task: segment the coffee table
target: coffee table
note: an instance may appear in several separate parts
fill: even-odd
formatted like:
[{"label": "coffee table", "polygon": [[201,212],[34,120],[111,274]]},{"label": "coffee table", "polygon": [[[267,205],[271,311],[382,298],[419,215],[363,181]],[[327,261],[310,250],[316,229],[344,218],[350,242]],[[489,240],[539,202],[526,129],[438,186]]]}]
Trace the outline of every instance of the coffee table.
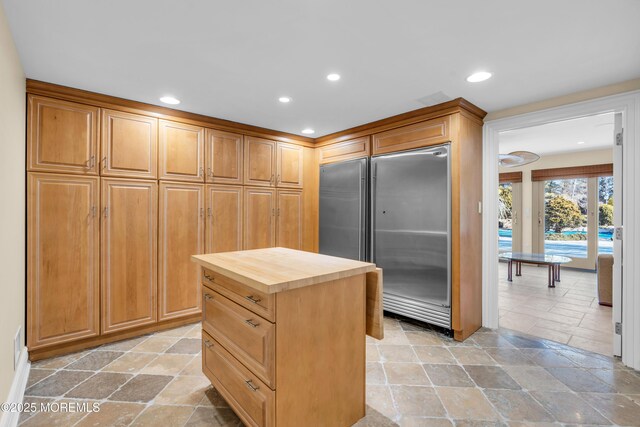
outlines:
[{"label": "coffee table", "polygon": [[557,255],[550,255],[535,253],[506,252],[500,254],[499,257],[508,261],[508,281],[512,281],[512,269],[514,262],[516,267],[516,276],[521,276],[521,267],[522,263],[542,265],[548,265],[548,285],[551,289],[555,287],[555,282],[560,282],[560,266],[573,261],[569,257]]}]

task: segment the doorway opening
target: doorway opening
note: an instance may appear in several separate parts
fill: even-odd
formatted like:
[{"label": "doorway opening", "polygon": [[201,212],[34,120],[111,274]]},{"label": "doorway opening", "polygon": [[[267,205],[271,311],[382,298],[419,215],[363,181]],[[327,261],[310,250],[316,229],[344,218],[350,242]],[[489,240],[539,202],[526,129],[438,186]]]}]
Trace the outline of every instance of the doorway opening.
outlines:
[{"label": "doorway opening", "polygon": [[606,355],[614,354],[613,264],[614,206],[616,191],[614,176],[614,158],[616,113],[608,112],[499,132],[499,154],[504,155],[525,152],[533,153],[540,158],[522,166],[516,161],[500,167],[497,193],[498,233],[499,269],[498,302],[500,327]]}]

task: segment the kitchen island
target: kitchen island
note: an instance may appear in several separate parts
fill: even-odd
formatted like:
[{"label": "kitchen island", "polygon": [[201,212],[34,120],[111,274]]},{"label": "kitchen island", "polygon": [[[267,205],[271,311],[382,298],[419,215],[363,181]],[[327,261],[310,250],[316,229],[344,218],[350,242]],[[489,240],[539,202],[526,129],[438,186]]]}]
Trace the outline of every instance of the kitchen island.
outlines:
[{"label": "kitchen island", "polygon": [[268,248],[255,250],[198,255],[191,258],[202,267],[203,327],[203,372],[247,426],[351,426],[365,415],[365,333],[381,338],[382,316],[381,302],[382,288],[382,272],[373,264],[282,248]]}]

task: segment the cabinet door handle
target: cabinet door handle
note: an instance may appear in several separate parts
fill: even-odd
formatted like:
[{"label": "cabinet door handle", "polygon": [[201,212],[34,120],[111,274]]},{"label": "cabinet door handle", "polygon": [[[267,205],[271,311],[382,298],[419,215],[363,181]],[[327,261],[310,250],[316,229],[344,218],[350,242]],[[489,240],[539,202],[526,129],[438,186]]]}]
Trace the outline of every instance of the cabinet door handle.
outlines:
[{"label": "cabinet door handle", "polygon": [[105,157],[107,156],[103,157],[102,162],[101,160],[102,165],[102,169],[105,170],[107,167],[107,157]]},{"label": "cabinet door handle", "polygon": [[204,217],[204,210],[205,212],[204,208],[200,208],[200,215],[203,219]]},{"label": "cabinet door handle", "polygon": [[96,208],[97,207],[93,206],[91,208],[91,214],[94,219],[96,215]]},{"label": "cabinet door handle", "polygon": [[280,183],[281,182],[280,175],[279,173],[277,176],[277,183]]},{"label": "cabinet door handle", "polygon": [[105,207],[104,210],[104,214],[105,218],[109,216],[109,207]]},{"label": "cabinet door handle", "polygon": [[87,169],[91,169],[94,167],[95,163],[95,155],[92,155],[85,163]]},{"label": "cabinet door handle", "polygon": [[270,184],[273,184],[274,182],[275,175],[273,174],[272,173],[270,180]]},{"label": "cabinet door handle", "polygon": [[213,296],[209,295],[211,294],[205,293],[204,295],[204,299],[208,301],[213,300]]},{"label": "cabinet door handle", "polygon": [[254,295],[249,295],[244,298],[250,301],[255,304],[256,304],[261,301],[261,299],[253,296]]},{"label": "cabinet door handle", "polygon": [[204,172],[204,168],[203,167],[199,167],[199,171],[198,176],[200,176],[198,177],[203,176]]},{"label": "cabinet door handle", "polygon": [[213,178],[213,172],[211,167],[210,167],[208,168],[207,169],[207,175],[212,178]]},{"label": "cabinet door handle", "polygon": [[204,345],[208,348],[212,348],[213,346],[213,345],[210,340],[204,340]]},{"label": "cabinet door handle", "polygon": [[212,210],[213,209],[209,208],[207,210],[207,216],[210,217],[212,216]]},{"label": "cabinet door handle", "polygon": [[209,280],[212,281],[214,280],[214,277],[209,275],[206,273],[204,273],[204,277]]},{"label": "cabinet door handle", "polygon": [[249,389],[250,387],[250,389],[255,392],[256,391],[260,388],[258,387],[257,387],[253,384],[252,380],[246,380],[245,383]]},{"label": "cabinet door handle", "polygon": [[253,319],[248,319],[244,321],[246,322],[245,323],[249,325],[254,328],[258,327],[259,325],[259,323],[255,323],[254,324]]}]

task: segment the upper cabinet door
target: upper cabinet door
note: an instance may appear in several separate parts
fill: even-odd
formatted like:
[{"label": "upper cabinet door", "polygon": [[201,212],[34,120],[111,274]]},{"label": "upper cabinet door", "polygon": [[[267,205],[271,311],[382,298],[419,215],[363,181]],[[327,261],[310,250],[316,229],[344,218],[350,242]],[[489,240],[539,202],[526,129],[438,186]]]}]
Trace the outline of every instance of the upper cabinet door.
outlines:
[{"label": "upper cabinet door", "polygon": [[159,146],[160,150],[159,155],[159,179],[199,182],[204,182],[204,141],[205,133],[204,128],[176,122],[161,120],[159,122]]},{"label": "upper cabinet door", "polygon": [[28,346],[30,350],[99,335],[99,305],[100,301],[99,260],[99,178],[43,173],[28,173],[27,251],[27,330]]},{"label": "upper cabinet door", "polygon": [[370,136],[365,136],[363,137],[325,146],[323,146],[318,148],[318,158],[320,164],[325,164],[366,157],[370,155]]},{"label": "upper cabinet door", "polygon": [[210,183],[242,184],[243,180],[243,135],[207,129],[206,134],[206,181]]},{"label": "upper cabinet door", "polygon": [[200,271],[199,266],[191,261],[191,255],[204,253],[205,227],[204,184],[177,183],[161,182],[159,189],[159,287],[159,320],[188,316],[201,312]]},{"label": "upper cabinet door", "polygon": [[211,185],[207,187],[207,200],[206,253],[210,253],[234,251],[238,251],[242,250],[242,218],[243,186],[217,185]]},{"label": "upper cabinet door", "polygon": [[275,186],[276,172],[276,142],[264,139],[252,137],[247,137],[245,141],[244,160],[245,164],[244,169],[244,184],[258,186]]},{"label": "upper cabinet door", "polygon": [[39,171],[60,172],[91,175],[98,175],[98,162],[96,158],[98,154],[99,114],[99,108],[85,105],[37,96],[30,95],[28,99],[29,121],[27,164],[29,171]]},{"label": "upper cabinet door", "polygon": [[451,115],[440,117],[410,125],[404,126],[373,135],[372,154],[375,155],[414,149],[439,144],[450,141],[451,135]]},{"label": "upper cabinet door", "polygon": [[138,178],[157,178],[157,132],[158,120],[151,117],[111,110],[102,110],[101,174],[105,176],[116,176]]},{"label": "upper cabinet door", "polygon": [[298,190],[277,190],[277,237],[276,246],[299,250],[302,248],[302,231],[303,209],[302,191]]},{"label": "upper cabinet door", "polygon": [[157,319],[156,303],[157,285],[157,182],[148,180],[129,180],[109,178],[102,178],[102,223],[101,238],[102,254],[101,261],[102,317],[102,333],[108,333],[154,323]]},{"label": "upper cabinet door", "polygon": [[244,187],[244,250],[274,247],[276,242],[275,236],[276,228],[275,222],[276,204],[276,190],[267,188],[256,188]]},{"label": "upper cabinet door", "polygon": [[295,145],[282,143],[277,143],[277,171],[276,182],[278,187],[302,188],[303,184],[303,147]]}]

